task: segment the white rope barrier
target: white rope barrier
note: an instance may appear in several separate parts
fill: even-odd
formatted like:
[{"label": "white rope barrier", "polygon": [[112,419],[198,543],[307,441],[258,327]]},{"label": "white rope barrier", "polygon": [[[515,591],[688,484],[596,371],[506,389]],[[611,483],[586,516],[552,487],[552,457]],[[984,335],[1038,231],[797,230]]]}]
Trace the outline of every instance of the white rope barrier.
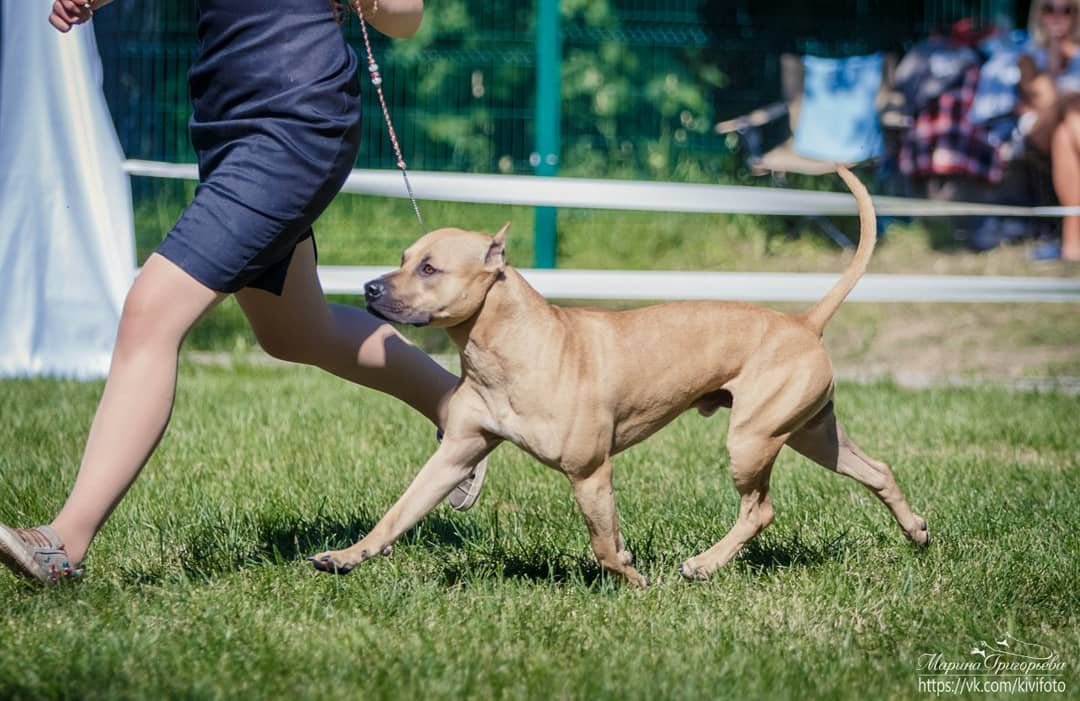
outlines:
[{"label": "white rope barrier", "polygon": [[[456,202],[576,208],[707,213],[736,213],[778,215],[857,215],[854,199],[845,192],[824,192],[765,187],[676,183],[559,177],[471,174],[416,171],[409,174],[417,198]],[[1054,217],[1080,213],[1080,207],[1034,207],[937,201],[882,196],[873,198],[878,215],[929,217],[995,215],[999,216]],[[341,190],[345,192],[400,198],[407,197],[398,170],[354,169]],[[128,159],[124,169],[131,175],[197,181],[197,167],[192,164],[178,164]]]},{"label": "white rope barrier", "polygon": [[[723,213],[857,215],[853,198],[848,194],[758,187],[684,184],[566,178],[414,172],[411,177],[418,198],[462,202],[607,209]],[[784,302],[811,302],[821,298],[839,276],[828,274],[583,270],[521,270],[528,281],[548,298],[574,300],[650,300],[691,299]],[[974,276],[866,275],[850,296],[851,301],[881,302],[1080,302],[1080,279]],[[1080,212],[1080,207],[1021,207],[877,197],[874,204],[879,213],[918,216],[986,215],[1054,217]],[[332,294],[363,294],[363,283],[391,270],[388,266],[319,266],[319,273],[325,292]],[[405,197],[398,171],[358,170],[352,172],[342,191],[391,197]],[[124,169],[131,175],[191,180],[197,179],[197,168],[193,165],[128,160]]]},{"label": "white rope barrier", "polygon": [[[838,278],[838,274],[743,273],[718,272],[524,269],[520,271],[530,284],[546,297],[559,299],[652,301],[678,299],[790,302],[812,302],[820,299]],[[865,275],[848,298],[853,302],[1080,302],[1080,279],[1016,277],[907,275]],[[392,270],[381,266],[339,266],[319,265],[319,275],[325,291],[331,294],[362,294],[364,283]]]}]

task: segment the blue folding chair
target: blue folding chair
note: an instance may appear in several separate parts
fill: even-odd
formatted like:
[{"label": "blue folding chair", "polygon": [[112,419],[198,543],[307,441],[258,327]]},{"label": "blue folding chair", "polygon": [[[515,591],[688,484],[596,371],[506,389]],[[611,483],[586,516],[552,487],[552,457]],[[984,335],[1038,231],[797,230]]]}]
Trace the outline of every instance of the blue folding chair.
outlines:
[{"label": "blue folding chair", "polygon": [[[855,166],[875,161],[884,172],[891,168],[888,162],[887,131],[905,128],[911,121],[891,106],[897,103],[890,90],[895,64],[893,57],[877,53],[869,55],[840,58],[826,58],[786,54],[781,57],[781,78],[783,101],[760,108],[748,114],[718,123],[714,130],[721,135],[736,134],[746,151],[751,172],[757,175],[770,174],[776,182],[783,182],[786,173],[820,175],[832,172],[836,163]],[[788,138],[766,151],[763,143],[766,126],[786,115],[789,120]],[[852,246],[850,239],[823,217],[809,216],[836,244]]]}]

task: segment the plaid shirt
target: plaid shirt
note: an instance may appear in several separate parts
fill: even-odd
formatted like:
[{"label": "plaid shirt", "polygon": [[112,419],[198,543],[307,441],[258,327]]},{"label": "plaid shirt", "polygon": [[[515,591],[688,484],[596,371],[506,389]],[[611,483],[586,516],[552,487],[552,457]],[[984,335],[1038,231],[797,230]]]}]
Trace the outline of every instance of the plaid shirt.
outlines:
[{"label": "plaid shirt", "polygon": [[974,65],[966,70],[961,84],[944,92],[916,115],[913,125],[904,136],[900,153],[900,171],[906,175],[962,175],[978,177],[993,183],[1001,181],[1003,168],[1001,155],[985,126],[972,124],[967,117],[975,96],[980,69]]}]

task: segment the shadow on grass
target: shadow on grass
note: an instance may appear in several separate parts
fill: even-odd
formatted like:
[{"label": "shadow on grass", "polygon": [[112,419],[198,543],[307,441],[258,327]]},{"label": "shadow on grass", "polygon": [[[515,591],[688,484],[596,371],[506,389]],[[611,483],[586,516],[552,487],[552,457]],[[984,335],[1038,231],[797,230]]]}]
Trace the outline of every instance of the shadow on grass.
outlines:
[{"label": "shadow on grass", "polygon": [[[606,588],[617,583],[617,579],[604,571],[589,553],[578,555],[551,551],[547,547],[511,552],[497,546],[491,551],[468,558],[466,562],[449,565],[443,570],[442,581],[447,586],[461,586],[472,580],[491,577],[540,583],[581,586],[592,589]],[[784,569],[797,568],[815,568],[825,563],[839,561],[854,542],[845,534],[841,534],[830,541],[813,544],[804,542],[796,535],[782,542],[753,540],[744,547],[735,562],[755,575],[766,576]],[[658,578],[670,564],[662,554],[655,552],[650,538],[647,543],[642,543],[633,565],[649,579]]]},{"label": "shadow on grass", "polygon": [[[154,584],[177,580],[208,581],[252,567],[297,562],[323,550],[347,547],[372,529],[377,520],[374,513],[359,511],[345,518],[268,515],[226,519],[214,526],[207,525],[187,532],[175,544],[161,546],[161,558],[138,562],[122,569],[122,577],[129,584]],[[492,532],[472,521],[458,520],[433,513],[399,539],[399,543],[457,550],[455,555],[445,558],[440,580],[447,587],[467,586],[469,582],[488,579],[547,583],[595,589],[609,587],[616,581],[603,570],[588,551],[565,553],[549,545],[518,542],[511,547],[491,538]],[[813,567],[840,559],[852,543],[847,534],[840,534],[830,541],[806,543],[796,534],[784,540],[753,541],[743,548],[735,563],[763,576],[791,567]],[[657,552],[652,533],[643,542],[627,544],[637,553],[634,565],[648,577],[669,565],[667,554]]]},{"label": "shadow on grass", "polygon": [[[250,567],[265,564],[283,564],[302,560],[323,550],[343,548],[357,541],[372,529],[377,521],[376,515],[363,510],[347,518],[293,516],[283,519],[280,515],[270,518],[240,517],[234,522],[225,522],[185,533],[182,541],[169,546],[161,545],[161,557],[157,561],[143,562],[123,569],[123,578],[131,584],[156,584],[176,578],[206,581]],[[472,523],[463,523],[432,514],[402,536],[397,542],[459,547],[480,537],[478,528]]]},{"label": "shadow on grass", "polygon": [[479,579],[495,579],[516,580],[534,583],[581,586],[591,588],[612,580],[591,556],[576,555],[541,549],[514,553],[497,546],[489,552],[474,554],[464,562],[448,563],[442,572],[441,583],[448,587],[460,587]]},{"label": "shadow on grass", "polygon": [[[322,550],[344,548],[359,540],[373,528],[378,519],[372,514],[362,512],[347,520],[338,520],[319,517],[312,520],[281,524],[274,524],[261,530],[258,537],[260,544],[255,555],[269,561],[288,561],[302,559]],[[479,529],[475,524],[445,518],[436,512],[427,516],[418,524],[404,534],[397,542],[408,544],[414,543],[458,547],[479,537]]]},{"label": "shadow on grass", "polygon": [[797,533],[781,542],[754,540],[745,546],[735,560],[747,567],[755,574],[766,575],[784,569],[796,567],[806,568],[819,566],[825,563],[839,561],[845,552],[852,544],[846,533],[841,533],[830,541],[813,544],[805,543]]}]

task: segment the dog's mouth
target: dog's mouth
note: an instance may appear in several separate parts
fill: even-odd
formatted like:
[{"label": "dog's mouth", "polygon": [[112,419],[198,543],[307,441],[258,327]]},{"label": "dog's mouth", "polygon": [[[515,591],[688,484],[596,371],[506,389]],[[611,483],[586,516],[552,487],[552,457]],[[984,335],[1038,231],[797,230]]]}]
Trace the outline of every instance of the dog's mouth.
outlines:
[{"label": "dog's mouth", "polygon": [[369,302],[366,306],[367,311],[373,316],[379,319],[386,321],[392,321],[380,310],[373,304]]},{"label": "dog's mouth", "polygon": [[423,327],[429,325],[432,319],[432,314],[420,314],[413,312],[396,308],[381,301],[367,302],[367,311],[375,317],[388,322],[405,324],[417,327]]}]

